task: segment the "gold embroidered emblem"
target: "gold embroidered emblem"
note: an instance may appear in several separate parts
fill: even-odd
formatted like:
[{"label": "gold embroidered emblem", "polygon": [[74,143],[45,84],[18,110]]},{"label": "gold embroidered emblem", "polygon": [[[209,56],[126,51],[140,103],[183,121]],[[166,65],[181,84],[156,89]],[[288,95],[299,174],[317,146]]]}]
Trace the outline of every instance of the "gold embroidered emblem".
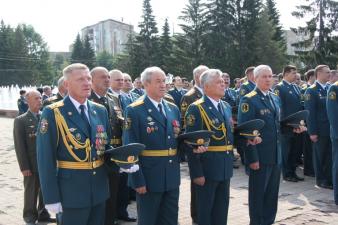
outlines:
[{"label": "gold embroidered emblem", "polygon": [[336,93],[334,91],[330,91],[332,92],[329,92],[328,97],[329,100],[336,100]]},{"label": "gold embroidered emblem", "polygon": [[249,104],[245,103],[242,103],[241,106],[241,110],[244,114],[245,113],[249,111]]},{"label": "gold embroidered emblem", "polygon": [[47,132],[48,128],[48,122],[44,117],[42,120],[41,118],[40,127],[40,133],[43,134]]}]

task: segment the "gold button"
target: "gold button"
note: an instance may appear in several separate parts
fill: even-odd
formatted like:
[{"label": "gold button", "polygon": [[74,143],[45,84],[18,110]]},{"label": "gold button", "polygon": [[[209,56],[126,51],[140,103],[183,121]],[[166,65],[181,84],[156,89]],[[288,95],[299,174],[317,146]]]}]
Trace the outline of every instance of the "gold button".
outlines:
[{"label": "gold button", "polygon": [[96,175],[96,171],[95,172],[94,170],[93,175]]},{"label": "gold button", "polygon": [[94,156],[92,159],[94,162],[96,160]]},{"label": "gold button", "polygon": [[168,136],[168,139],[170,139],[170,136]]},{"label": "gold button", "polygon": [[172,160],[169,160],[169,163],[172,163]]}]

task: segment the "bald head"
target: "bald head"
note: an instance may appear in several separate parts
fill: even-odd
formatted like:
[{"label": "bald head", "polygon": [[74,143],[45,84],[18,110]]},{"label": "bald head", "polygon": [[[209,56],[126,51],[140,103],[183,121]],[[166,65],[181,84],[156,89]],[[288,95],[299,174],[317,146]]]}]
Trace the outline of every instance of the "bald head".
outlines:
[{"label": "bald head", "polygon": [[111,87],[114,91],[118,92],[122,90],[124,82],[124,80],[123,73],[119,70],[111,70],[109,73],[110,77]]},{"label": "bald head", "polygon": [[26,93],[26,98],[29,109],[31,111],[35,113],[38,113],[42,105],[42,98],[40,92],[36,90],[31,90]]},{"label": "bald head", "polygon": [[110,77],[109,73],[107,69],[103,67],[94,67],[90,72],[90,74],[92,78],[92,88],[96,94],[100,95],[101,96],[105,96],[110,86]]}]

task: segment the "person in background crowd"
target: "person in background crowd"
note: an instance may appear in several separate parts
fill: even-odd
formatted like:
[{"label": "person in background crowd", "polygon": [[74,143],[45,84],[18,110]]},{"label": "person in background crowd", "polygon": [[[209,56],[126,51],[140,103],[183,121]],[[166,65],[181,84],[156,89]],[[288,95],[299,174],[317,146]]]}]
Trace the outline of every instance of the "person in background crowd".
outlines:
[{"label": "person in background crowd", "polygon": [[18,111],[18,115],[21,115],[25,113],[28,109],[28,105],[25,97],[26,93],[26,90],[20,90],[19,95],[20,93],[20,96],[18,100],[17,101]]},{"label": "person in background crowd", "polygon": [[134,83],[134,89],[132,89],[132,93],[133,92],[139,95],[140,96],[144,95],[144,91],[142,87],[142,83],[140,79],[140,77],[136,77],[138,78],[135,78]]},{"label": "person in background crowd", "polygon": [[279,82],[279,78],[277,74],[273,74],[273,84],[271,89],[274,90],[276,86]]},{"label": "person in background crowd", "polygon": [[[281,106],[281,120],[282,120],[295,113],[302,110],[300,89],[294,83],[297,77],[297,67],[290,65],[286,65],[283,70],[283,80],[275,87],[274,92],[280,98]],[[303,139],[301,134],[297,135],[291,130],[286,127],[282,127],[281,132],[281,140],[282,162],[282,167],[283,179],[287,181],[294,182],[302,181],[305,179],[300,177],[296,174],[296,170],[297,164],[296,159],[299,154],[298,152],[302,150],[302,145]]]},{"label": "person in background crowd", "polygon": [[174,99],[176,105],[180,108],[180,104],[182,97],[187,91],[184,88],[183,90],[184,83],[183,85],[181,77],[177,76],[173,78],[173,80],[174,88],[170,89],[168,92]]},{"label": "person in background crowd", "polygon": [[133,87],[132,80],[130,75],[126,73],[123,73],[123,76],[124,82],[122,90],[125,95],[130,102],[127,103],[127,105],[128,105],[137,100],[137,99],[141,96],[137,94],[133,92],[132,93]]},{"label": "person in background crowd", "polygon": [[[108,92],[110,85],[110,78],[109,73],[107,69],[103,67],[94,67],[90,72],[92,79],[92,90],[89,99],[97,103],[103,105],[107,109],[109,121],[109,130],[111,134],[110,145],[115,148],[122,145],[122,118],[121,120],[122,114],[120,114],[121,110],[119,107],[118,100],[117,98],[109,93]],[[109,186],[110,196],[106,202],[105,225],[114,225],[118,224],[117,217],[117,202],[119,183],[119,175],[118,171],[109,170],[108,174],[109,182]]]},{"label": "person in background crowd", "polygon": [[332,177],[333,181],[334,197],[335,204],[338,205],[338,116],[337,118],[338,110],[338,103],[337,99],[338,91],[338,82],[336,81],[335,83],[331,84],[331,85],[328,91],[327,102],[327,111],[330,124],[330,131],[332,146],[332,159],[333,163],[332,168]]},{"label": "person in background crowd", "polygon": [[42,100],[43,101],[52,96],[52,91],[51,87],[46,85],[47,86],[43,86],[42,91],[43,89]]},{"label": "person in background crowd", "polygon": [[37,161],[36,138],[36,134],[39,122],[41,104],[41,94],[35,90],[31,90],[26,95],[28,107],[28,111],[14,119],[14,125],[13,135],[14,139],[14,145],[16,154],[21,172],[24,178],[23,180],[24,184],[24,201],[23,218],[27,225],[33,225],[36,221],[41,222],[55,222],[56,220],[51,218],[48,212],[45,208],[43,201],[42,194],[40,190],[40,185]]},{"label": "person in background crowd", "polygon": [[314,166],[317,186],[328,189],[332,189],[332,157],[329,122],[327,113],[326,102],[327,92],[328,88],[326,84],[329,80],[330,76],[330,68],[326,65],[318,65],[315,69],[314,73],[316,78],[315,83],[308,88],[305,93],[304,98],[305,109],[309,110],[309,116],[307,121],[308,131],[312,143],[314,155]]},{"label": "person in background crowd", "polygon": [[[185,129],[186,125],[184,121],[184,117],[188,108],[191,104],[199,99],[203,96],[203,91],[201,87],[200,78],[200,77],[205,71],[209,69],[209,68],[203,65],[200,65],[194,69],[193,72],[194,83],[195,83],[194,87],[189,90],[182,98],[181,103],[181,120],[183,125],[183,129]],[[190,211],[192,220],[195,224],[198,220],[197,217],[197,213],[198,205],[197,207],[196,187],[196,183],[195,185],[193,181],[191,181],[191,194]]]},{"label": "person in background crowd", "polygon": [[63,76],[59,78],[58,83],[58,93],[54,96],[48,98],[43,101],[43,107],[47,107],[46,106],[61,100],[67,95],[67,91],[65,86],[64,83],[64,78]]},{"label": "person in background crowd", "polygon": [[331,70],[330,73],[330,78],[328,84],[330,86],[336,82],[338,81],[338,70]]},{"label": "person in background crowd", "polygon": [[253,72],[255,67],[251,66],[252,67],[248,67],[245,71],[245,73],[247,80],[247,81],[242,84],[240,88],[239,95],[239,100],[238,98],[239,102],[243,96],[249,93],[254,89],[256,85],[254,80],[254,76]]}]

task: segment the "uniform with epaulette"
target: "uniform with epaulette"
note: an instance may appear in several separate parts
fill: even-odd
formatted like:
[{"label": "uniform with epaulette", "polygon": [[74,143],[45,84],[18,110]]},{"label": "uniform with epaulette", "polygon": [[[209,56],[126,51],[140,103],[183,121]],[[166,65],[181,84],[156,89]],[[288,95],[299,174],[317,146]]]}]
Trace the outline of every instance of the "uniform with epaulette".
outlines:
[{"label": "uniform with epaulette", "polygon": [[176,105],[180,110],[181,104],[180,106],[181,100],[182,98],[185,93],[186,93],[188,92],[184,89],[179,90],[175,87],[171,89],[168,91],[168,95],[169,93],[174,99]]},{"label": "uniform with epaulette", "polygon": [[236,105],[236,98],[237,94],[236,94],[235,90],[231,89],[232,88],[228,88],[225,90],[225,94],[222,98],[222,100],[228,103],[231,107],[235,107]]},{"label": "uniform with epaulette", "polygon": [[63,98],[63,96],[58,92],[57,94],[48,98],[43,101],[43,108],[49,105],[62,100]]},{"label": "uniform with epaulette", "polygon": [[[32,112],[29,110],[21,115],[15,118],[14,123],[14,128],[13,133],[15,150],[19,165],[21,171],[30,170],[32,174],[31,176],[23,176],[24,184],[24,200],[23,217],[25,222],[30,223],[35,223],[36,220],[41,220],[49,217],[49,213],[47,211],[44,207],[42,195],[40,191],[39,192],[40,186],[38,171],[36,151],[36,135],[39,117],[39,115]],[[38,200],[38,208],[37,205],[37,198]]]},{"label": "uniform with epaulette", "polygon": [[241,98],[255,89],[256,85],[255,83],[249,80],[245,82],[240,86],[238,97],[238,99],[237,97],[238,103],[241,99]]},{"label": "uniform with epaulette", "polygon": [[[123,121],[122,112],[118,104],[118,99],[110,93],[107,93],[106,96],[98,96],[93,90],[89,99],[99,104],[103,105],[106,109],[108,113],[109,123],[109,127],[111,135],[111,138],[109,142],[112,147],[116,148],[122,145],[122,129]],[[112,169],[111,173],[108,173],[109,181],[110,198],[106,201],[106,208],[105,225],[113,224],[117,219],[117,197],[119,185],[119,175],[118,171],[113,171]],[[108,167],[109,165],[107,162],[106,164]]]},{"label": "uniform with epaulette", "polygon": [[279,140],[280,132],[280,101],[278,96],[270,92],[266,95],[257,88],[256,89],[243,97],[239,105],[238,120],[239,125],[247,121],[255,119],[260,119],[264,121],[265,125],[261,130],[260,137],[262,138],[262,142],[254,146],[249,144],[245,149],[245,159],[247,166],[255,162],[259,162],[259,170],[254,170],[248,167],[249,177],[249,204],[250,224],[273,224],[277,211],[280,176],[281,152]]},{"label": "uniform with epaulette", "polygon": [[334,195],[334,200],[336,205],[338,205],[338,116],[337,118],[338,110],[338,102],[337,98],[338,92],[338,82],[332,84],[328,91],[327,102],[327,111],[328,117],[330,124],[330,133],[332,144],[332,171],[333,175],[332,177],[333,181]]},{"label": "uniform with epaulette", "polygon": [[315,83],[306,90],[304,97],[305,105],[305,109],[310,111],[309,116],[307,122],[308,131],[309,135],[318,135],[318,142],[312,143],[314,155],[314,166],[317,186],[332,186],[332,155],[331,151],[330,128],[326,106],[327,90],[320,85],[317,80]]},{"label": "uniform with epaulette", "polygon": [[[304,169],[304,175],[313,177],[315,176],[314,174],[313,157],[313,153],[312,149],[313,149],[311,140],[310,139],[308,132],[304,132],[302,133],[303,139],[303,153],[304,161],[303,159]],[[304,98],[306,90],[311,86],[310,84],[306,83],[302,85],[301,90],[301,100],[302,108],[305,109],[304,104]]]},{"label": "uniform with epaulette", "polygon": [[45,204],[50,204],[61,203],[63,210],[62,225],[87,224],[103,224],[104,220],[105,202],[109,196],[107,169],[103,166],[104,162],[103,154],[110,140],[108,116],[105,107],[101,105],[88,100],[86,106],[88,110],[88,116],[85,115],[84,108],[80,104],[81,114],[68,95],[63,100],[48,106],[43,111],[38,129],[37,144],[37,154],[39,171],[41,186]]},{"label": "uniform with epaulette", "polygon": [[[181,113],[181,121],[183,125],[183,130],[185,129],[186,125],[184,122],[184,117],[188,107],[194,102],[201,98],[202,96],[202,92],[195,86],[192,88],[182,97],[180,105],[181,105],[181,109],[180,107]],[[190,209],[191,215],[193,222],[197,221],[197,201],[196,196],[195,185],[191,180],[191,198]],[[181,156],[181,158],[184,157],[186,156]],[[180,154],[184,154],[183,152]]]},{"label": "uniform with epaulette", "polygon": [[204,225],[217,224],[227,224],[227,214],[229,206],[229,195],[230,179],[233,174],[233,128],[231,122],[231,108],[228,103],[222,101],[218,101],[217,109],[208,96],[204,95],[202,98],[190,105],[185,116],[186,128],[186,132],[202,130],[207,130],[215,132],[211,137],[207,152],[200,154],[195,154],[191,149],[187,150],[190,173],[191,180],[201,177],[205,177],[205,182],[204,186],[195,185],[198,204],[198,224]]},{"label": "uniform with epaulette", "polygon": [[147,194],[136,194],[138,218],[138,225],[157,225],[168,224],[173,225],[177,224],[178,218],[178,203],[180,179],[180,164],[177,152],[177,144],[176,137],[180,131],[180,116],[178,108],[173,104],[162,99],[161,107],[165,115],[163,115],[146,94],[135,102],[128,106],[125,112],[125,122],[123,136],[123,144],[136,143],[142,143],[146,145],[146,149],[140,153],[139,160],[140,170],[133,174],[129,174],[129,185],[134,189],[145,186],[147,191]]},{"label": "uniform with epaulette", "polygon": [[[284,179],[295,182],[302,179],[296,175],[296,168],[297,162],[295,161],[300,151],[301,154],[302,146],[302,134],[296,134],[289,128],[285,126],[281,130],[281,139],[282,161],[282,170]],[[284,80],[275,86],[274,93],[279,96],[281,103],[281,118],[282,120],[290,115],[302,110],[300,91],[294,84],[290,83]]]}]

